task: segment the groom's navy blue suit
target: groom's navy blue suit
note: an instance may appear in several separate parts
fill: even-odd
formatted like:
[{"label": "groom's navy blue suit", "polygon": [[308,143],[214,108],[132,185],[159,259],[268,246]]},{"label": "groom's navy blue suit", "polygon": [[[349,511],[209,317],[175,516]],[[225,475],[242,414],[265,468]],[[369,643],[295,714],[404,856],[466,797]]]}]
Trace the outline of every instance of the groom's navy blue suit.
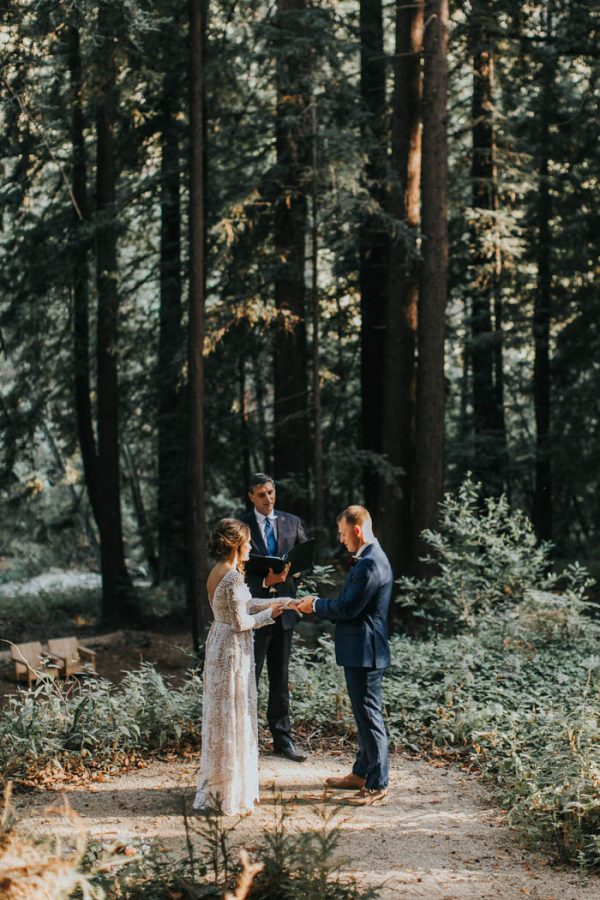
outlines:
[{"label": "groom's navy blue suit", "polygon": [[366,545],[348,573],[339,596],[332,599],[317,598],[314,604],[314,613],[335,623],[335,650],[337,663],[343,666],[349,695],[358,731],[359,748],[352,773],[366,779],[366,789],[386,788],[388,784],[388,742],[381,707],[381,692],[383,675],[390,662],[387,618],[393,583],[393,577],[390,564],[378,541]]}]

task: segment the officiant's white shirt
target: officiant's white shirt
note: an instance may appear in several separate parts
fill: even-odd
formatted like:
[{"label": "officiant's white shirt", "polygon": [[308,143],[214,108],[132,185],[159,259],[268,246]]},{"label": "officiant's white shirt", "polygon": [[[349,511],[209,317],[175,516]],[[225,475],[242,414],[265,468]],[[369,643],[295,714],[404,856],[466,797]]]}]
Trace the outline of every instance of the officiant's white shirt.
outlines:
[{"label": "officiant's white shirt", "polygon": [[255,516],[266,546],[265,523],[267,518],[268,518],[271,524],[276,541],[278,536],[276,519],[277,521],[277,516],[274,512],[271,516],[267,517],[260,513],[256,508],[254,508]]}]

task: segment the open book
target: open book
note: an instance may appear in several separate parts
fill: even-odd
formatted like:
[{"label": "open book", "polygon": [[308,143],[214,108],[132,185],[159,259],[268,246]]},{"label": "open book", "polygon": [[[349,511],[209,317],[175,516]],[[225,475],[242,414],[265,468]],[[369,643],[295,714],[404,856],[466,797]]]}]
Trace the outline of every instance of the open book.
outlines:
[{"label": "open book", "polygon": [[290,566],[290,575],[296,576],[303,572],[313,568],[315,552],[316,540],[310,539],[293,547],[287,554],[282,557],[263,556],[253,553],[245,564],[245,569],[248,574],[266,577],[270,568],[278,575],[289,562]]}]

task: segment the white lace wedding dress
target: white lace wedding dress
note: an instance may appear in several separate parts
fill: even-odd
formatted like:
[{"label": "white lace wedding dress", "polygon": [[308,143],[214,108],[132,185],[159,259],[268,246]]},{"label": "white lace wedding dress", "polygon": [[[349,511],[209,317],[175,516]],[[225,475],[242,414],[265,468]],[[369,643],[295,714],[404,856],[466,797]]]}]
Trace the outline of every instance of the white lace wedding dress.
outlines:
[{"label": "white lace wedding dress", "polygon": [[197,810],[212,805],[218,796],[224,813],[230,815],[252,811],[259,794],[258,771],[257,696],[254,663],[253,629],[274,623],[268,607],[272,601],[253,599],[241,573],[233,569],[225,574],[213,594],[212,607],[214,618],[206,643],[203,688],[202,744],[198,787],[193,806]]}]

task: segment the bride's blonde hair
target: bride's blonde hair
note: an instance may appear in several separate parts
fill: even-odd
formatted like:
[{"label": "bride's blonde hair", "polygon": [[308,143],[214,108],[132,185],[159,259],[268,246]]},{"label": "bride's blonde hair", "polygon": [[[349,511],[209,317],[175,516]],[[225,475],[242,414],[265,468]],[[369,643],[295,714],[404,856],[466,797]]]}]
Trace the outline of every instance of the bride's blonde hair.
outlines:
[{"label": "bride's blonde hair", "polygon": [[208,548],[210,555],[217,561],[225,559],[235,550],[238,557],[237,567],[240,572],[244,573],[244,565],[241,557],[243,544],[250,540],[251,533],[249,526],[234,518],[225,518],[219,521],[209,537]]}]

